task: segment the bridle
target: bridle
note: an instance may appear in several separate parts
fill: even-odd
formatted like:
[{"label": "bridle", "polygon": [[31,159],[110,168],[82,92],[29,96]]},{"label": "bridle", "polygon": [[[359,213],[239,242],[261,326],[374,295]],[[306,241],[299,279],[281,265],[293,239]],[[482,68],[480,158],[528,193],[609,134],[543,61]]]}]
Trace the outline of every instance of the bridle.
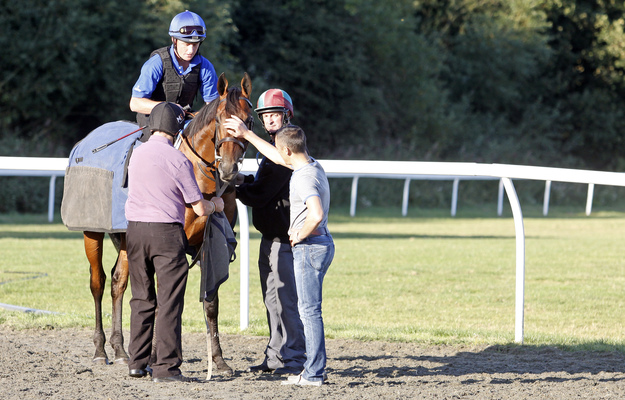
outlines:
[{"label": "bridle", "polygon": [[[228,185],[221,185],[220,183],[219,172],[216,164],[222,160],[219,150],[224,142],[231,142],[235,143],[243,149],[242,154],[237,161],[237,164],[242,164],[248,144],[241,141],[236,138],[228,136],[221,139],[217,139],[218,135],[218,127],[221,124],[217,115],[215,117],[215,128],[213,138],[215,153],[214,161],[210,162],[206,160],[198,153],[193,144],[189,140],[187,136],[183,136],[184,140],[191,151],[203,165],[196,161],[196,163],[200,172],[207,178],[214,181],[216,185],[216,196],[221,196],[227,187]],[[251,115],[246,119],[245,124],[249,130],[253,130],[254,121],[253,116]],[[245,101],[252,110],[253,105],[250,100],[245,97],[240,96],[239,99]],[[226,101],[227,97],[219,100],[220,104]]]}]

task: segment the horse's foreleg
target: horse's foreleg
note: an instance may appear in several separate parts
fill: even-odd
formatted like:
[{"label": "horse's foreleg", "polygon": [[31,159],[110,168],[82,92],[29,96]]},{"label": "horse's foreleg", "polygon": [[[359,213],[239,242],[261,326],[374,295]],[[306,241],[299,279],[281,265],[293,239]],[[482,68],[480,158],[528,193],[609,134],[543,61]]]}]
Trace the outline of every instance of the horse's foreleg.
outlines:
[{"label": "horse's foreleg", "polygon": [[218,314],[219,300],[217,292],[214,298],[212,301],[203,300],[203,304],[207,322],[207,333],[210,337],[211,341],[212,359],[217,370],[228,375],[233,374],[233,370],[226,363],[223,358],[222,350],[220,344],[218,326]]},{"label": "horse's foreleg", "polygon": [[110,342],[115,354],[114,362],[117,364],[127,364],[129,358],[124,348],[124,341],[122,329],[123,298],[127,285],[129,272],[128,267],[128,261],[126,247],[126,234],[119,234],[119,240],[118,257],[116,263],[111,272],[111,286],[112,308],[113,315],[112,320],[112,332],[110,338]]},{"label": "horse's foreleg", "polygon": [[93,360],[93,363],[108,364],[108,358],[104,347],[106,340],[102,325],[102,300],[106,278],[102,264],[102,252],[104,233],[92,232],[83,232],[85,252],[90,265],[90,287],[95,305],[95,320],[96,322],[93,339],[96,348]]}]

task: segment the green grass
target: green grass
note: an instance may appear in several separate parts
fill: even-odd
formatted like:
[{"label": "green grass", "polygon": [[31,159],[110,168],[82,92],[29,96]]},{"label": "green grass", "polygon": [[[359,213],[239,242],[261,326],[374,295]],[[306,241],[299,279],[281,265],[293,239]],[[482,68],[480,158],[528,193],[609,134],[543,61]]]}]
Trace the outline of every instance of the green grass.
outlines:
[{"label": "green grass", "polygon": [[[352,219],[346,209],[332,209],[330,227],[336,243],[336,255],[324,282],[323,312],[327,337],[367,340],[406,341],[427,344],[509,344],[514,341],[515,279],[515,233],[509,210],[499,219],[493,209],[459,210],[457,218],[450,218],[447,210],[411,209],[408,217],[402,218],[398,209],[363,209]],[[574,349],[625,350],[625,337],[620,323],[625,312],[625,267],[621,252],[625,212],[597,211],[587,218],[580,210],[552,209],[549,217],[541,217],[538,207],[525,212],[526,254],[525,345],[553,345]],[[12,312],[0,308],[0,323],[18,328],[93,326],[93,302],[90,294],[88,265],[83,250],[81,233],[68,231],[61,223],[48,224],[43,216],[2,215],[0,219],[0,302],[62,313],[55,315]],[[260,234],[252,231],[250,250],[250,327],[241,333],[255,335],[268,335],[256,264]],[[231,264],[231,277],[220,289],[220,330],[232,334],[239,333],[239,262]],[[183,322],[185,331],[202,331],[205,327],[199,300],[199,268],[190,271]],[[104,259],[109,271],[116,257],[112,244],[107,243]],[[110,295],[105,296],[105,326],[110,327]],[[124,326],[129,327],[129,289],[125,297]]]}]

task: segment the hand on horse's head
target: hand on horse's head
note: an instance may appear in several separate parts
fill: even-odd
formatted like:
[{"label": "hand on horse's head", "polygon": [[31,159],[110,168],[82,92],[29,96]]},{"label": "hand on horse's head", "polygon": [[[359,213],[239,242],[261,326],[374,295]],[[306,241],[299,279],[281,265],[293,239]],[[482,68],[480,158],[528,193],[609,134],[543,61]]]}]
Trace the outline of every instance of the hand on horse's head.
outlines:
[{"label": "hand on horse's head", "polygon": [[232,115],[232,116],[224,121],[224,126],[228,131],[231,135],[237,138],[245,138],[245,135],[250,132],[244,122],[236,115]]}]

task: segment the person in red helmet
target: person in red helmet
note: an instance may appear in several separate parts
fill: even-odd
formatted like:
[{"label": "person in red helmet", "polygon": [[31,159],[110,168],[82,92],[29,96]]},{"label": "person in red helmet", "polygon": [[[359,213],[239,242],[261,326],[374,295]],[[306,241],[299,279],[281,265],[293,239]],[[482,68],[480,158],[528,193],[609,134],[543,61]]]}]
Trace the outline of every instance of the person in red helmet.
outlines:
[{"label": "person in red helmet", "polygon": [[[270,335],[265,351],[264,360],[258,365],[250,366],[248,372],[272,372],[276,374],[297,374],[302,371],[306,359],[304,333],[297,306],[298,301],[294,275],[293,258],[288,234],[289,222],[289,183],[292,171],[263,157],[255,177],[239,175],[239,181],[246,180],[237,187],[237,198],[244,204],[252,207],[253,224],[262,235],[258,262],[260,278]],[[272,144],[276,130],[287,125],[293,116],[293,104],[289,95],[281,89],[270,89],[261,94],[255,110]]]},{"label": "person in red helmet", "polygon": [[[169,32],[172,42],[171,46],[164,47],[153,51],[149,58],[141,68],[141,73],[133,88],[129,106],[132,111],[137,113],[137,122],[142,126],[146,126],[152,109],[160,102],[165,101],[177,104],[186,111],[192,108],[194,100],[199,90],[204,102],[208,103],[218,97],[217,86],[218,78],[213,65],[208,59],[199,54],[199,47],[206,37],[206,27],[202,18],[197,14],[187,10],[176,15],[170,23]],[[146,129],[141,140],[146,141],[149,134]]]}]

